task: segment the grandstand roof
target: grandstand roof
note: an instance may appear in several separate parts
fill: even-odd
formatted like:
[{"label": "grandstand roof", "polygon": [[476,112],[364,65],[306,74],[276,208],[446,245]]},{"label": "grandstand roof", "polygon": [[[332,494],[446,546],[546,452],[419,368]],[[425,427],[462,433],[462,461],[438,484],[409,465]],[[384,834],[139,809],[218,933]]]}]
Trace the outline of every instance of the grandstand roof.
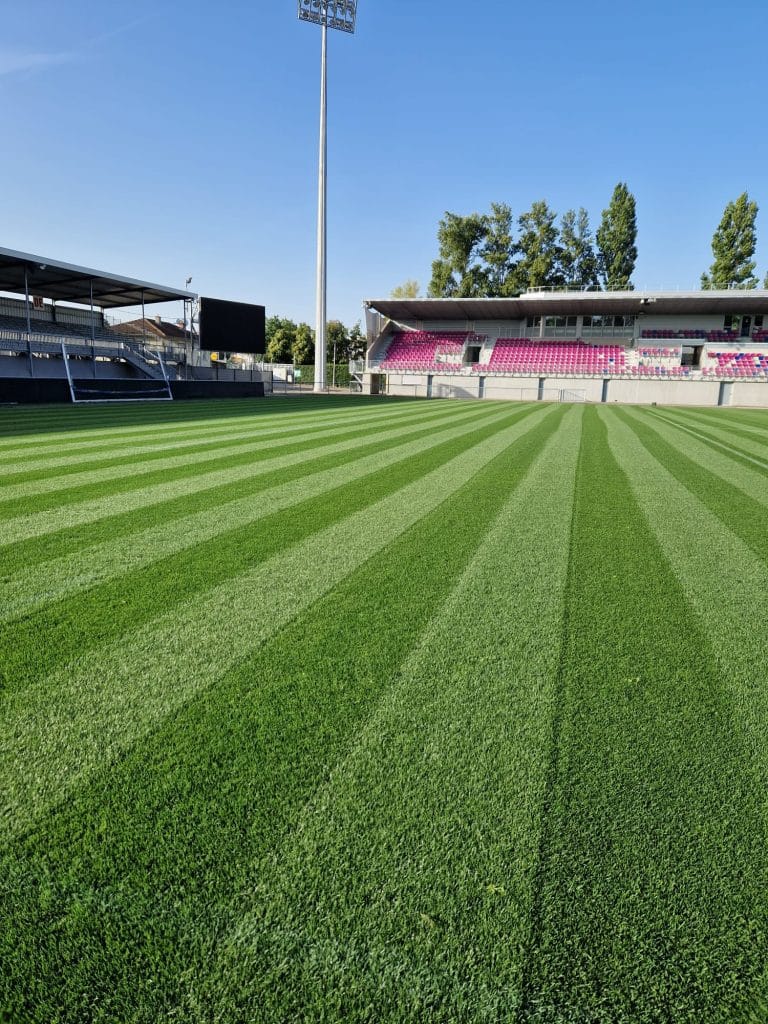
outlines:
[{"label": "grandstand roof", "polygon": [[628,314],[651,313],[658,315],[768,313],[768,290],[745,290],[674,292],[593,292],[579,291],[529,292],[515,298],[460,298],[367,300],[366,306],[393,320],[454,320],[458,321],[511,320],[534,315],[581,314]]},{"label": "grandstand roof", "polygon": [[170,301],[196,298],[192,293],[118,275],[70,264],[44,257],[0,247],[0,292],[25,293],[25,267],[28,275],[30,293],[54,300],[89,305],[91,300],[91,284],[93,287],[93,303],[100,308],[115,308]]}]

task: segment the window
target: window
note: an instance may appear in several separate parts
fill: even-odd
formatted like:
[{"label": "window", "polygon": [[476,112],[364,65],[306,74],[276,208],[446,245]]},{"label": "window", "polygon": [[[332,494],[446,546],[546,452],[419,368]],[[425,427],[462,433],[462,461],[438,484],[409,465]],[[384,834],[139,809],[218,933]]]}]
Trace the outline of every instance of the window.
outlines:
[{"label": "window", "polygon": [[527,328],[539,328],[541,325],[541,316],[529,316],[527,319]]},{"label": "window", "polygon": [[634,323],[634,315],[593,315],[583,317],[583,324],[584,328],[615,328],[624,329],[631,328]]},{"label": "window", "polygon": [[577,321],[577,316],[561,316],[547,316],[545,319],[545,326],[548,328],[555,328],[576,327]]}]

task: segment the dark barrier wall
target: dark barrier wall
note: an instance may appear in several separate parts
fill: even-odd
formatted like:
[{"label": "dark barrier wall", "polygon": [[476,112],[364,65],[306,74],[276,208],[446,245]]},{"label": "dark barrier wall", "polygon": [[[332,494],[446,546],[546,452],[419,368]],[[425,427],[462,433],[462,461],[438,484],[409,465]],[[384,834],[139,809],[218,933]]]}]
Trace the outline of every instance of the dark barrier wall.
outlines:
[{"label": "dark barrier wall", "polygon": [[[67,380],[48,379],[0,378],[0,403],[52,403],[71,402]],[[192,399],[264,397],[264,386],[262,382],[176,381],[172,381],[171,385],[174,398],[178,400]],[[123,384],[126,395],[130,395],[132,382],[117,378],[109,381],[110,390],[118,391]]]},{"label": "dark barrier wall", "polygon": [[211,381],[175,381],[171,383],[174,399],[223,398],[264,397],[264,382],[233,382]]}]

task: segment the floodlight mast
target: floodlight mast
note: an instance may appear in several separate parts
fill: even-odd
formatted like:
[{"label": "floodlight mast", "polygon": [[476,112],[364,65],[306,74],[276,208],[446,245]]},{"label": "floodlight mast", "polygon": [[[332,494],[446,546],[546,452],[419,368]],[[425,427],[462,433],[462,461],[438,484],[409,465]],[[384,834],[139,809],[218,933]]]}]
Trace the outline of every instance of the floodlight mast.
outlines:
[{"label": "floodlight mast", "polygon": [[331,28],[353,34],[355,30],[357,0],[299,0],[298,9],[299,20],[312,22],[321,26],[321,75],[318,197],[315,365],[314,392],[323,392],[326,387],[326,319],[327,295],[327,230],[326,217],[327,195],[327,29]]}]

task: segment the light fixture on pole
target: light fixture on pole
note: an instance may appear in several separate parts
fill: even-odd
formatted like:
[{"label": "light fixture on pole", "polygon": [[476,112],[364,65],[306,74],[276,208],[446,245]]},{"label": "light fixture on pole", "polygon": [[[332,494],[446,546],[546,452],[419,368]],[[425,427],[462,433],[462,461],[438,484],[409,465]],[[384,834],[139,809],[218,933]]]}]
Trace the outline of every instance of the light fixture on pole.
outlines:
[{"label": "light fixture on pole", "polygon": [[357,0],[298,0],[298,19],[321,25],[321,79],[318,199],[317,266],[316,328],[315,349],[315,374],[314,391],[321,392],[325,390],[326,358],[326,304],[327,282],[326,260],[327,246],[326,217],[327,181],[327,29],[332,28],[352,34],[355,32]]}]

